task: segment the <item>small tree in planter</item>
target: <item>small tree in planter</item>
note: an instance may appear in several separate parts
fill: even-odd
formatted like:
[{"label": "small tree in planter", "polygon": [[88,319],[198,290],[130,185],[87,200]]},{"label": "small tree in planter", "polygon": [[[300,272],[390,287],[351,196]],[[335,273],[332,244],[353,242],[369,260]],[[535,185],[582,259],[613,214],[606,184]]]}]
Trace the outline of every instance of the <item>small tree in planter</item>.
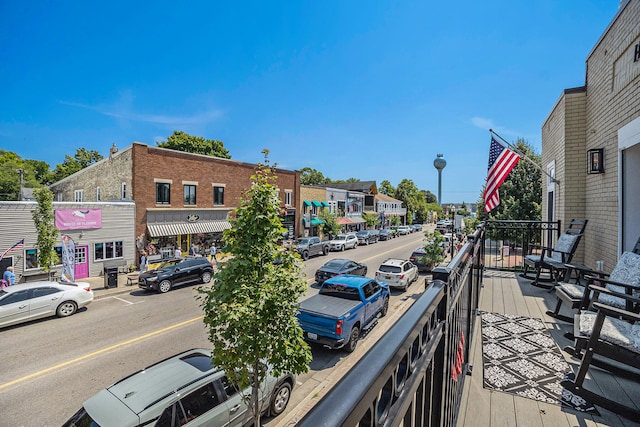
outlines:
[{"label": "small tree in planter", "polygon": [[424,234],[427,242],[424,247],[425,251],[425,264],[431,266],[427,269],[430,271],[445,259],[443,252],[443,248],[441,243],[445,241],[444,236],[440,233],[436,231],[426,231]]}]

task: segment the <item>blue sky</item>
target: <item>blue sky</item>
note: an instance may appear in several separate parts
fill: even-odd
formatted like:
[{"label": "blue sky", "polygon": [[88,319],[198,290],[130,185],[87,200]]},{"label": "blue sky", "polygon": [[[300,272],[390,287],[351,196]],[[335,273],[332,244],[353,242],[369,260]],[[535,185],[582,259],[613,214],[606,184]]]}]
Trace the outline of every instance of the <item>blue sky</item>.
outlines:
[{"label": "blue sky", "polygon": [[585,59],[618,10],[617,0],[460,1],[456,2],[406,1],[255,1],[123,2],[37,1],[15,2],[0,0],[0,147],[26,158],[47,161],[52,168],[81,147],[107,154],[114,141],[121,149],[136,141],[154,145],[177,130],[223,142],[234,160],[252,163],[262,161],[262,149],[270,149],[270,160],[285,169],[315,168],[331,179],[389,180],[394,187],[404,178],[411,179],[417,187],[437,194],[437,173],[432,162],[440,152],[447,162],[442,181],[442,202],[476,202],[486,176],[491,127],[510,142],[522,137],[541,152],[541,126],[564,89],[584,85]]}]

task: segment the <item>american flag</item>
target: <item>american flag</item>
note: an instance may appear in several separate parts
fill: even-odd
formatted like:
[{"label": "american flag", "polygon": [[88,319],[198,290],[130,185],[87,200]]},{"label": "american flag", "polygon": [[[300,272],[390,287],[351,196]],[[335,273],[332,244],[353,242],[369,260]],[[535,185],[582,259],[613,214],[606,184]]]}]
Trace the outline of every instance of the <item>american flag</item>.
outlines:
[{"label": "american flag", "polygon": [[519,155],[503,146],[492,137],[491,142],[489,159],[487,180],[483,197],[485,201],[484,211],[489,212],[495,208],[500,204],[500,200],[498,190],[511,171],[516,165],[520,159]]},{"label": "american flag", "polygon": [[6,254],[11,251],[14,250],[22,249],[24,244],[24,239],[22,239],[16,243],[11,247],[0,254],[0,260],[3,259]]}]

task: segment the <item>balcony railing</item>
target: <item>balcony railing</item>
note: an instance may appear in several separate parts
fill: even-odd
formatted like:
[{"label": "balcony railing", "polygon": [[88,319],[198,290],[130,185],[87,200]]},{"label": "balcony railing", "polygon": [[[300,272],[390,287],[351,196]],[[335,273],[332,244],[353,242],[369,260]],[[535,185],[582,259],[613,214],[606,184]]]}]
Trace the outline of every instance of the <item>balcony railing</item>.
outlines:
[{"label": "balcony railing", "polygon": [[349,372],[296,424],[305,427],[313,427],[321,425],[359,427],[390,426],[455,426],[466,375],[469,368],[469,350],[472,340],[484,268],[513,268],[518,267],[498,261],[497,248],[506,247],[524,250],[534,243],[552,244],[560,229],[560,223],[548,223],[537,221],[495,221],[481,224],[447,266],[434,269],[433,279],[424,292],[397,322]]}]

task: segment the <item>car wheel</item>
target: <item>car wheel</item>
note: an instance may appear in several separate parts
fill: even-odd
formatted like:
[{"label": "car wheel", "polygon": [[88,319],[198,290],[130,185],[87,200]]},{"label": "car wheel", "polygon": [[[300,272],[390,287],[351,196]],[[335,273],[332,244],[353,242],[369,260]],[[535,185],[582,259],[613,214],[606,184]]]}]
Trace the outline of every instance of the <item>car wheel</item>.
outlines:
[{"label": "car wheel", "polygon": [[389,307],[389,298],[385,298],[381,312],[381,317],[385,317],[387,315]]},{"label": "car wheel", "polygon": [[323,250],[323,255],[326,255],[324,256],[328,255],[329,251],[329,248],[328,247],[324,247]]},{"label": "car wheel", "polygon": [[280,415],[286,408],[291,396],[291,387],[289,383],[285,382],[277,387],[274,391],[270,408],[270,415],[275,416]]},{"label": "car wheel", "polygon": [[212,277],[210,272],[206,271],[202,273],[201,279],[202,283],[208,283],[211,281],[211,277]]},{"label": "car wheel", "polygon": [[342,245],[340,249],[342,251],[346,250],[345,249],[345,245]]},{"label": "car wheel", "polygon": [[59,317],[67,317],[73,314],[77,311],[77,305],[75,302],[71,301],[65,301],[58,306],[56,311],[56,315]]},{"label": "car wheel", "polygon": [[308,251],[303,251],[302,256],[303,259],[306,260],[310,257],[309,256]]},{"label": "car wheel", "polygon": [[161,293],[165,293],[170,291],[172,286],[171,281],[167,280],[164,280],[158,285],[158,289]]},{"label": "car wheel", "polygon": [[353,327],[350,334],[348,343],[345,347],[345,350],[350,353],[354,351],[356,347],[360,332],[358,327]]},{"label": "car wheel", "polygon": [[366,276],[367,275],[367,271],[368,271],[366,267],[365,266],[363,274],[361,275]]}]

